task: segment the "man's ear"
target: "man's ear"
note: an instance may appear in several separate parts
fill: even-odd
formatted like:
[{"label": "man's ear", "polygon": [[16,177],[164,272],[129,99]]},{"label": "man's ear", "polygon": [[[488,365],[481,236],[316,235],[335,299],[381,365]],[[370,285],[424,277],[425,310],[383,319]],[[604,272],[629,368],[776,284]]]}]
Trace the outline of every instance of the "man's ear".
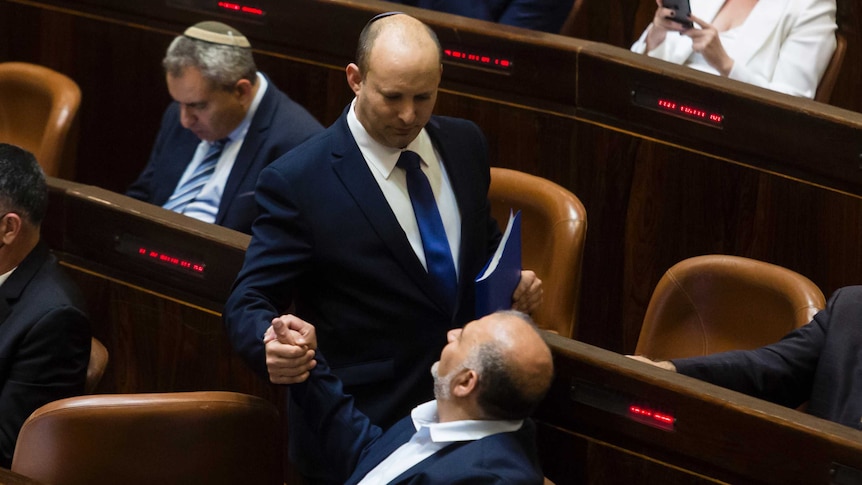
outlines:
[{"label": "man's ear", "polygon": [[237,95],[241,102],[245,105],[250,105],[252,100],[253,84],[247,79],[241,79],[234,85],[234,91]]},{"label": "man's ear", "polygon": [[358,66],[354,63],[350,63],[346,68],[346,73],[347,81],[354,94],[358,95],[361,89],[362,85],[362,75]]},{"label": "man's ear", "polygon": [[452,395],[456,397],[463,398],[468,396],[477,390],[479,377],[477,372],[471,369],[464,369],[457,374],[453,380],[453,384]]},{"label": "man's ear", "polygon": [[10,212],[0,219],[0,242],[7,245],[15,241],[15,240],[21,232],[23,221],[18,213]]}]

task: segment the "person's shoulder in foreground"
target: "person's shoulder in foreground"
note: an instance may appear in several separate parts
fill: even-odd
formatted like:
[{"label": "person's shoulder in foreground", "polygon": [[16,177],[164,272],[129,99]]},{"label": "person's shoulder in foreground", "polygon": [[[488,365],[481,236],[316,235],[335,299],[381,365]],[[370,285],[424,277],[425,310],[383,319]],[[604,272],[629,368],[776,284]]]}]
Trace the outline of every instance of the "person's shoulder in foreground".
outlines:
[{"label": "person's shoulder in foreground", "polygon": [[29,415],[39,407],[51,401],[83,393],[91,339],[89,321],[83,310],[83,301],[73,283],[66,277],[45,245],[40,242],[40,226],[47,209],[47,188],[44,176],[32,154],[12,145],[0,144],[0,466],[9,467],[20,427]]}]

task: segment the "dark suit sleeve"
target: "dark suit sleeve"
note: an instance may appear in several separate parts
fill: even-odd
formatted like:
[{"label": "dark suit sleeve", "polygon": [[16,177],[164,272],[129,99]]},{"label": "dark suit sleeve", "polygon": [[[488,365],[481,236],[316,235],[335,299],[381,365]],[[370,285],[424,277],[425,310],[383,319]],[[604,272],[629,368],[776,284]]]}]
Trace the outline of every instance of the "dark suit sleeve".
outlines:
[{"label": "dark suit sleeve", "polygon": [[18,433],[22,424],[31,413],[41,406],[55,400],[83,393],[83,388],[90,351],[89,321],[81,311],[71,306],[65,306],[54,309],[43,315],[24,336],[14,355],[2,358],[14,359],[9,366],[9,373],[2,385],[0,393],[0,459],[0,466],[9,467]]},{"label": "dark suit sleeve", "polygon": [[265,364],[265,350],[262,340],[263,335],[274,317],[286,312],[288,308],[279,305],[291,305],[294,291],[293,285],[311,258],[310,228],[291,196],[294,192],[290,184],[278,171],[268,167],[261,172],[256,192],[260,214],[254,225],[254,235],[247,250],[244,264],[225,307],[224,320],[234,348],[261,377],[268,380],[268,375]]},{"label": "dark suit sleeve", "polygon": [[831,324],[833,310],[840,297],[840,289],[830,300],[825,310],[818,312],[810,323],[791,332],[778,342],[758,349],[726,352],[700,357],[672,360],[678,372],[693,377],[724,387],[785,406],[796,407],[809,399],[818,365],[826,343],[827,334]]},{"label": "dark suit sleeve", "polygon": [[316,354],[317,365],[311,372],[309,379],[303,383],[290,386],[291,401],[302,409],[305,418],[309,427],[320,439],[326,454],[323,461],[332,466],[339,483],[343,483],[353,472],[362,456],[382,434],[382,429],[372,424],[368,417],[356,409],[353,397],[344,393],[341,381],[332,373],[322,353]]}]

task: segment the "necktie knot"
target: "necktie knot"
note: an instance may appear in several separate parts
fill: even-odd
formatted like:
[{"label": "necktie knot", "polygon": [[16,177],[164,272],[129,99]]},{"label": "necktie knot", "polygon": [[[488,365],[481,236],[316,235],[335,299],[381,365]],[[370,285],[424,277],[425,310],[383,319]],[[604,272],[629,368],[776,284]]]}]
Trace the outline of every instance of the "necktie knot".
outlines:
[{"label": "necktie knot", "polygon": [[215,141],[211,143],[210,150],[209,148],[210,151],[217,150],[220,152],[224,147],[230,140],[230,137],[225,137],[223,138]]},{"label": "necktie knot", "polygon": [[401,154],[396,164],[396,166],[400,167],[407,171],[419,169],[421,160],[421,158],[416,152],[405,150]]}]

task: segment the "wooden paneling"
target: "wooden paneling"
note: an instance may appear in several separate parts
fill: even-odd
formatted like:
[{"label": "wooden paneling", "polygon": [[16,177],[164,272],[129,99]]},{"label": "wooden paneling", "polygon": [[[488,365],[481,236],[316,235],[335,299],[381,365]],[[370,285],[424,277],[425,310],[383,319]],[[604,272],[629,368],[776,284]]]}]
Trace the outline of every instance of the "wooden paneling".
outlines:
[{"label": "wooden paneling", "polygon": [[[850,472],[862,469],[862,441],[859,431],[636,362],[604,349],[551,334],[545,334],[555,359],[555,377],[549,394],[536,413],[540,457],[545,474],[557,484],[736,484],[828,484],[839,462]],[[280,398],[275,389],[253,374],[231,349],[220,318],[220,294],[227,294],[239,261],[223,256],[225,271],[215,272],[202,288],[194,289],[199,276],[179,272],[168,278],[162,265],[136,264],[136,255],[118,253],[108,242],[130,227],[137,227],[141,236],[157,244],[181,247],[193,242],[203,255],[230,255],[249,241],[246,236],[233,240],[223,237],[225,229],[207,224],[172,224],[173,214],[94,187],[51,179],[51,216],[44,222],[44,235],[68,271],[80,285],[89,304],[94,334],[109,348],[110,362],[97,392],[159,392],[205,390],[228,390],[258,395],[278,403]],[[632,403],[674,416],[673,430],[662,429],[631,419],[628,409]],[[112,225],[91,224],[98,219],[112,221]],[[75,228],[90,226],[90,235]]]},{"label": "wooden paneling", "polygon": [[[617,354],[549,334],[547,338],[555,357],[555,379],[551,390],[535,416],[539,422],[544,473],[557,484],[614,484],[619,483],[664,484],[670,483],[803,484],[856,483],[836,480],[836,473],[858,473],[862,466],[862,441],[857,430],[633,361]],[[628,410],[630,405],[656,410],[673,417],[673,429],[663,429],[634,420]]]},{"label": "wooden paneling", "polygon": [[[613,46],[484,23],[438,13],[418,12],[421,17],[435,27],[444,43],[516,59],[515,69],[507,73],[489,72],[447,61],[436,113],[472,119],[486,132],[492,163],[549,178],[577,194],[587,209],[588,223],[577,339],[621,353],[633,351],[650,292],[666,269],[683,258],[714,251],[751,257],[786,266],[811,278],[827,294],[842,285],[858,283],[862,268],[859,220],[862,189],[862,115],[740,84],[637,56]],[[42,63],[71,75],[83,88],[77,181],[116,191],[123,191],[144,166],[167,96],[159,62],[172,36],[204,15],[159,4],[118,0],[50,1],[0,0],[11,33],[0,47],[12,59]],[[351,98],[342,67],[352,59],[356,35],[371,13],[392,7],[379,1],[300,1],[278,4],[264,23],[234,22],[252,38],[257,62],[275,83],[327,125],[335,120]],[[726,115],[723,129],[703,126],[631,104],[631,88],[642,87],[703,102]],[[589,15],[605,19],[588,25],[590,33],[613,32],[596,40],[622,39],[638,20],[652,16],[648,1],[585,1]]]}]

